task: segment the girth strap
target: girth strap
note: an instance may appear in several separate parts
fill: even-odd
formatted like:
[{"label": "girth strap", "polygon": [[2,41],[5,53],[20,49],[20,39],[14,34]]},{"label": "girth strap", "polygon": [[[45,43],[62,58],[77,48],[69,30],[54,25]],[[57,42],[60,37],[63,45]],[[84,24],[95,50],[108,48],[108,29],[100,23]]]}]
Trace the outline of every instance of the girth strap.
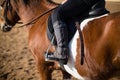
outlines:
[{"label": "girth strap", "polygon": [[84,42],[82,32],[80,28],[79,22],[76,22],[76,26],[79,33],[80,40],[81,44],[81,62],[80,60],[82,66],[84,63]]}]

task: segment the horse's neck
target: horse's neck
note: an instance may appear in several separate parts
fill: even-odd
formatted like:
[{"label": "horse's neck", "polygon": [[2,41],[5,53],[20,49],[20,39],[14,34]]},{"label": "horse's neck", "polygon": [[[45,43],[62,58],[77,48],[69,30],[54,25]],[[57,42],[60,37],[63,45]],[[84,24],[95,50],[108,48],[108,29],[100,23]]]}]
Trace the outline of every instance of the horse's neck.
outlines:
[{"label": "horse's neck", "polygon": [[[49,18],[50,13],[48,14],[47,14],[43,16],[34,24],[30,27],[30,26],[26,28],[28,28],[29,36],[29,44],[33,46],[32,44],[36,44],[40,45],[44,43],[44,49],[43,48],[42,50],[43,46],[39,46],[39,47],[41,50],[42,53],[44,50],[45,49],[46,49],[49,44],[50,44],[47,38],[46,33],[46,23],[48,16]],[[46,1],[42,1],[40,2],[35,5],[27,5],[29,6],[22,5],[18,7],[20,7],[19,10],[18,15],[19,15],[21,19],[24,24],[29,22],[31,21],[38,16],[46,11],[55,7],[57,6],[54,4],[52,4],[49,6],[47,5],[51,3],[49,3]],[[39,41],[36,41],[37,40]]]}]

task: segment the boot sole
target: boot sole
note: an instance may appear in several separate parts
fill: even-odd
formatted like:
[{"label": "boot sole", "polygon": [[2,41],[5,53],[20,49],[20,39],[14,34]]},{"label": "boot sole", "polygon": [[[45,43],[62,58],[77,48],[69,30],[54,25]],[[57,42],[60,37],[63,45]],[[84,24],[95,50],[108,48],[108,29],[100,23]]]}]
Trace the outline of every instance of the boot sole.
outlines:
[{"label": "boot sole", "polygon": [[62,64],[67,64],[68,59],[67,61],[67,59],[63,59],[53,58],[45,58],[45,61],[49,62],[53,62],[57,61]]}]

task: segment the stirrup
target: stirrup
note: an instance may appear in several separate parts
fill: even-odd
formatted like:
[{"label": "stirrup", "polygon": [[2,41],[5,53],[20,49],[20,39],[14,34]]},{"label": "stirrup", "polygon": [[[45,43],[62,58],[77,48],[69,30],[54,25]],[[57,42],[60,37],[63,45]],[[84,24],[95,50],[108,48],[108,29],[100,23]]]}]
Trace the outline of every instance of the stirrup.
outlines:
[{"label": "stirrup", "polygon": [[67,64],[68,60],[67,56],[66,58],[58,58],[54,56],[54,53],[45,53],[45,61],[49,62],[53,62],[57,61],[61,64]]}]

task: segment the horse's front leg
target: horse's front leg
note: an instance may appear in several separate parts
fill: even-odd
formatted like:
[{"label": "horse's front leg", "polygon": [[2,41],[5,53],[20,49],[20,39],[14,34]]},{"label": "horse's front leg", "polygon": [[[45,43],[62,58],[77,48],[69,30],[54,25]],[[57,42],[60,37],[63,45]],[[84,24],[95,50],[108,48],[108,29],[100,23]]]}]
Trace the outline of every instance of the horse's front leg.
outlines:
[{"label": "horse's front leg", "polygon": [[63,70],[61,70],[63,75],[63,79],[68,80],[73,80],[71,78],[72,76],[70,74]]},{"label": "horse's front leg", "polygon": [[45,62],[44,57],[45,56],[41,57],[43,56],[35,56],[37,57],[36,62],[38,70],[40,75],[40,79],[38,80],[52,80],[52,75],[54,63],[50,62]]},{"label": "horse's front leg", "polygon": [[38,60],[37,63],[37,67],[40,75],[40,79],[38,80],[52,80],[52,74],[53,70],[52,67],[53,63],[48,63],[44,61],[41,63],[41,60]]},{"label": "horse's front leg", "polygon": [[40,51],[35,50],[36,48],[35,49],[31,49],[32,52],[34,56],[36,64],[37,64],[37,68],[39,72],[40,76],[40,79],[38,80],[52,80],[52,74],[53,70],[52,67],[54,64],[55,63],[51,63],[45,62],[45,60],[44,55],[39,52]]}]

